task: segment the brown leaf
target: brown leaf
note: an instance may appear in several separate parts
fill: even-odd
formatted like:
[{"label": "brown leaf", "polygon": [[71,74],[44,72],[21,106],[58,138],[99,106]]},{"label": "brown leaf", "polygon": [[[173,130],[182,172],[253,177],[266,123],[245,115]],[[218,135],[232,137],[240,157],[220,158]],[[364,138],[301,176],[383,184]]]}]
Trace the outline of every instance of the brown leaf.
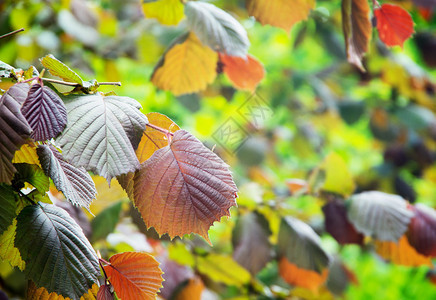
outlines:
[{"label": "brown leaf", "polygon": [[362,59],[364,55],[368,50],[369,43],[371,35],[372,28],[369,17],[370,8],[369,7],[368,1],[363,0],[342,0],[342,23],[348,61],[358,67],[361,71],[365,71],[365,70],[362,64]]},{"label": "brown leaf", "polygon": [[375,246],[376,252],[385,259],[389,260],[396,264],[404,265],[409,266],[416,266],[425,265],[432,266],[430,258],[422,255],[417,252],[409,243],[406,236],[402,236],[398,242],[399,243],[388,241],[381,241],[375,240]]},{"label": "brown leaf", "polygon": [[170,145],[156,151],[151,158],[141,164],[140,170],[134,176],[134,202],[141,214],[147,227],[153,226],[159,234],[168,233],[170,237],[180,236],[194,232],[199,234],[209,242],[208,229],[215,221],[219,221],[222,216],[230,216],[229,209],[236,204],[237,189],[234,183],[228,166],[214,153],[207,148],[197,139],[186,131],[180,130],[175,132]]},{"label": "brown leaf", "polygon": [[417,204],[414,206],[409,206],[415,214],[410,223],[407,233],[407,237],[410,244],[412,246],[420,253],[424,255],[429,256],[436,257],[436,211],[433,209],[422,204]]},{"label": "brown leaf", "polygon": [[316,292],[319,288],[326,280],[328,276],[328,268],[325,268],[321,273],[321,274],[315,271],[307,270],[302,268],[298,268],[295,264],[289,262],[286,257],[282,257],[279,262],[279,272],[281,277],[289,284],[306,288],[312,291]]},{"label": "brown leaf", "polygon": [[105,284],[101,286],[97,294],[97,300],[113,300],[114,298],[114,296],[112,292],[111,294],[110,285]]},{"label": "brown leaf", "polygon": [[402,47],[404,42],[412,35],[414,31],[412,18],[408,12],[399,6],[391,4],[383,4],[374,10],[374,14],[377,20],[377,27],[379,34],[380,39],[388,46],[393,46],[398,45]]},{"label": "brown leaf", "polygon": [[[145,161],[152,156],[153,153],[157,150],[168,145],[169,142],[165,134],[157,130],[147,126],[142,136],[141,140],[137,149],[136,154],[140,162],[141,163]],[[150,124],[154,125],[167,130],[173,133],[181,128],[177,124],[166,116],[157,112],[147,113],[146,115]]]},{"label": "brown leaf", "polygon": [[254,56],[248,55],[245,57],[240,57],[230,56],[219,52],[219,57],[220,61],[223,65],[223,71],[228,77],[235,87],[239,89],[246,90],[254,91],[261,80],[263,79],[265,72],[263,65]]},{"label": "brown leaf", "polygon": [[162,272],[159,266],[159,264],[152,255],[146,253],[134,252],[124,252],[112,256],[109,261],[111,264],[103,267],[118,297],[124,300],[149,299],[155,299],[158,291],[162,286]]}]

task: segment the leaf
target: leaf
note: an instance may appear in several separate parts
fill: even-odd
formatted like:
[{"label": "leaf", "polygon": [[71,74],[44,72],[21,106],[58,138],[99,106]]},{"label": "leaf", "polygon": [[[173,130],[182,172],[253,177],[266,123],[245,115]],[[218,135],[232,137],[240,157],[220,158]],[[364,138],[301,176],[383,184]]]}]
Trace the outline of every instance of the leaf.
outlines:
[{"label": "leaf", "polygon": [[0,162],[0,183],[4,183],[11,184],[11,180],[16,170],[12,163],[12,161],[14,154],[26,141],[30,137],[31,129],[27,121],[21,113],[20,109],[22,104],[26,99],[29,86],[23,83],[12,86],[0,99]]},{"label": "leaf", "polygon": [[269,237],[271,234],[267,220],[262,215],[255,212],[240,216],[237,221],[233,230],[232,238],[233,250],[234,248],[233,259],[246,269],[254,276],[272,259],[272,247],[269,241]]},{"label": "leaf", "polygon": [[41,63],[45,68],[47,68],[52,75],[57,76],[68,82],[71,82],[76,83],[80,85],[83,85],[83,81],[81,77],[75,72],[62,62],[57,59],[51,54],[50,54],[39,60]]},{"label": "leaf", "polygon": [[58,140],[63,152],[64,158],[72,164],[78,167],[83,166],[86,170],[94,172],[106,178],[109,182],[113,177],[135,171],[139,166],[139,162],[135,155],[135,151],[148,120],[139,110],[142,106],[135,100],[127,97],[111,96],[104,97],[101,93],[91,95],[69,97],[65,99],[69,122],[66,128]]},{"label": "leaf", "polygon": [[19,150],[15,152],[12,162],[15,163],[22,163],[33,164],[37,165],[41,167],[38,156],[36,152],[36,146],[33,144],[23,144]]},{"label": "leaf", "polygon": [[[162,284],[163,284],[163,288],[159,291],[159,296],[165,299],[173,299],[173,297],[182,286],[186,285],[188,280],[194,277],[194,273],[192,269],[188,267],[181,265],[174,261],[169,259],[166,255],[160,257],[160,261],[161,263],[160,267],[163,272],[163,276],[164,280]],[[178,258],[183,259],[182,256]]]},{"label": "leaf", "polygon": [[152,83],[157,87],[161,89],[170,91],[176,96],[200,91],[205,89],[207,85],[213,82],[216,77],[216,67],[218,59],[218,55],[208,47],[202,44],[194,34],[190,33],[189,35],[181,37],[169,48],[155,68],[151,78]]},{"label": "leaf", "polygon": [[111,287],[105,283],[101,286],[97,294],[97,300],[113,300],[114,298],[113,292],[112,294],[111,291]]},{"label": "leaf", "polygon": [[399,196],[376,191],[370,191],[354,195],[349,199],[348,212],[348,218],[357,230],[365,235],[370,236],[382,241],[392,241],[396,242],[405,232],[414,214],[407,207],[407,203],[403,198]]},{"label": "leaf", "polygon": [[200,300],[201,298],[202,293],[205,287],[203,282],[202,281],[199,277],[196,277],[189,279],[185,287],[178,293],[176,295],[174,299],[177,300]]},{"label": "leaf", "polygon": [[93,181],[91,177],[84,168],[76,168],[65,160],[60,152],[56,148],[51,145],[39,145],[37,151],[44,173],[52,179],[54,184],[59,191],[62,191],[68,201],[75,205],[84,207],[89,210],[89,207],[93,199],[95,199],[97,192]]},{"label": "leaf", "polygon": [[288,261],[285,256],[279,259],[279,272],[281,277],[288,283],[295,286],[299,286],[310,290],[316,292],[319,288],[326,280],[328,276],[328,268],[326,268],[320,273],[311,270],[307,270],[303,268],[299,268],[294,264]]},{"label": "leaf", "polygon": [[21,112],[28,122],[33,131],[31,135],[32,138],[37,141],[44,141],[56,137],[65,127],[67,123],[67,114],[65,106],[60,97],[52,90],[48,87],[37,84],[33,84],[30,89],[27,97],[21,108]]},{"label": "leaf", "polygon": [[96,241],[100,239],[104,239],[109,233],[113,232],[115,228],[118,223],[122,207],[122,202],[120,201],[108,207],[101,212],[94,218],[93,218],[91,222],[92,232],[92,236],[91,241]]},{"label": "leaf", "polygon": [[157,291],[162,287],[162,272],[159,266],[159,264],[152,255],[146,253],[132,252],[124,252],[112,256],[109,261],[111,264],[103,267],[118,297],[124,300],[147,299],[155,299]]},{"label": "leaf", "polygon": [[245,57],[247,53],[250,43],[245,29],[239,22],[226,12],[212,4],[198,1],[197,3],[192,1],[185,4],[185,13],[187,17],[188,26],[198,37],[202,43],[209,46],[212,50],[232,56]]},{"label": "leaf", "polygon": [[[70,300],[70,298],[68,297],[64,297],[61,295],[59,295],[54,292],[49,293],[45,287],[38,288],[33,281],[30,281],[28,285],[27,294],[27,299],[38,300]],[[91,288],[84,294],[80,297],[80,300],[94,300],[96,299],[97,291],[99,290],[99,286],[97,284],[93,284]]]},{"label": "leaf", "polygon": [[14,164],[18,172],[15,175],[13,181],[13,185],[19,187],[24,186],[24,183],[30,183],[34,187],[35,187],[40,194],[45,194],[49,190],[50,182],[48,177],[44,173],[42,169],[36,165],[33,165],[22,163],[18,164]]},{"label": "leaf", "polygon": [[134,202],[141,214],[147,227],[154,227],[159,234],[168,233],[170,237],[181,236],[193,232],[199,234],[209,242],[208,229],[215,221],[219,221],[222,216],[230,216],[229,209],[236,204],[237,189],[234,183],[228,166],[214,153],[207,148],[197,139],[185,130],[178,130],[174,134],[170,145],[156,151],[151,158],[141,164],[140,170],[134,176]]},{"label": "leaf", "polygon": [[375,249],[377,253],[385,259],[389,260],[396,264],[408,266],[418,266],[423,265],[432,266],[431,260],[430,258],[418,253],[409,243],[406,236],[402,236],[398,242],[384,241],[375,240]]},{"label": "leaf", "polygon": [[411,246],[415,248],[417,252],[426,256],[436,257],[436,211],[432,208],[420,203],[417,204],[411,207],[411,208],[415,215],[411,220],[409,226],[407,233],[407,237],[409,242]]},{"label": "leaf", "polygon": [[333,236],[338,243],[342,244],[356,244],[363,245],[364,235],[356,231],[356,230],[347,217],[347,210],[344,202],[339,200],[335,200],[329,202],[322,207],[325,219],[325,228],[327,232]]},{"label": "leaf", "polygon": [[328,289],[337,296],[342,296],[347,289],[350,283],[356,284],[357,286],[358,282],[356,275],[350,270],[347,267],[340,259],[338,256],[334,256],[330,265],[326,285]]},{"label": "leaf", "polygon": [[142,7],[146,18],[154,18],[158,20],[161,24],[166,25],[177,25],[184,17],[184,6],[180,0],[160,0],[155,2],[147,3],[143,3]]},{"label": "leaf", "polygon": [[265,72],[263,65],[255,57],[248,55],[245,57],[241,57],[229,56],[225,54],[220,53],[219,56],[220,61],[223,65],[223,71],[229,78],[235,87],[239,89],[246,90],[254,91],[259,83],[263,79]]},{"label": "leaf", "polygon": [[197,256],[197,267],[199,272],[208,276],[212,280],[216,282],[220,282],[228,285],[232,285],[240,287],[249,282],[251,278],[250,273],[233,260],[232,257],[226,255],[210,253],[206,256]]},{"label": "leaf", "polygon": [[[143,134],[140,142],[136,151],[136,154],[138,158],[140,163],[142,163],[151,157],[155,151],[168,145],[169,142],[165,134],[157,130],[147,126]],[[150,124],[154,125],[167,130],[173,133],[180,129],[176,123],[166,116],[157,112],[147,113],[146,115]]]},{"label": "leaf", "polygon": [[19,250],[14,245],[15,240],[17,223],[15,218],[12,223],[3,233],[0,237],[0,260],[4,260],[9,262],[12,267],[18,267],[22,272],[25,268],[25,263],[22,259]]},{"label": "leaf", "polygon": [[320,167],[320,169],[325,171],[325,179],[324,183],[322,187],[323,190],[335,193],[346,196],[349,196],[354,191],[355,185],[351,174],[348,170],[348,166],[341,156],[333,152],[328,155],[324,160]]},{"label": "leaf", "polygon": [[371,37],[372,27],[369,18],[369,12],[370,10],[368,1],[354,0],[342,0],[342,24],[346,47],[348,61],[358,67],[363,73],[365,70],[362,64],[362,59],[365,53],[368,51],[369,43]]},{"label": "leaf", "polygon": [[412,18],[408,12],[401,7],[396,5],[390,4],[382,4],[381,6],[374,9],[374,14],[376,18],[377,23],[377,29],[379,33],[379,36],[383,43],[387,45],[392,47],[397,45],[403,47],[403,43],[414,33],[413,22]]},{"label": "leaf", "polygon": [[294,264],[298,268],[316,272],[322,274],[324,270],[329,264],[329,257],[325,251],[321,248],[321,241],[319,237],[310,226],[303,222],[292,217],[286,217],[281,220],[278,238],[278,257],[286,257],[287,262]]},{"label": "leaf", "polygon": [[315,0],[297,0],[293,1],[281,0],[247,0],[245,5],[250,16],[254,16],[263,26],[267,24],[282,28],[287,31],[290,31],[294,24],[300,21],[307,20],[310,10],[315,8]]},{"label": "leaf", "polygon": [[0,184],[0,234],[3,234],[11,224],[14,219],[16,215],[16,195],[13,189],[9,186],[4,184]]},{"label": "leaf", "polygon": [[[59,295],[75,299],[79,298],[88,291],[96,281],[100,273],[97,257],[92,247],[84,235],[81,229],[69,215],[66,211],[53,205],[41,203],[25,207],[17,217],[17,232],[15,240],[15,245],[19,250],[23,259],[26,263],[25,275],[35,282],[36,286],[46,288],[48,293],[54,292]],[[61,278],[63,284],[58,284]]]}]

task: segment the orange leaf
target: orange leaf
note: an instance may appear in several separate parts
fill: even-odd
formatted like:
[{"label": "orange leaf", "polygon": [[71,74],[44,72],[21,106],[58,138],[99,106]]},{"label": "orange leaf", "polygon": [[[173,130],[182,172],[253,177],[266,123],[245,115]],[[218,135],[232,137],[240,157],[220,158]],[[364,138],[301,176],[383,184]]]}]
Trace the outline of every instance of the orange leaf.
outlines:
[{"label": "orange leaf", "polygon": [[201,295],[204,289],[204,285],[201,279],[197,277],[196,277],[189,279],[188,284],[176,295],[175,300],[199,300],[201,299]]},{"label": "orange leaf", "polygon": [[[68,297],[64,297],[54,292],[48,293],[47,289],[43,287],[38,288],[33,281],[29,281],[29,283],[27,291],[26,299],[39,300],[72,300]],[[85,294],[80,297],[80,300],[95,300],[99,287],[97,284],[93,284],[91,289],[88,290],[88,293]]]},{"label": "orange leaf", "polygon": [[241,57],[229,56],[225,54],[219,53],[219,57],[224,66],[223,67],[224,72],[232,82],[235,87],[239,89],[254,91],[259,82],[263,79],[265,72],[262,63],[258,61],[254,56],[248,55],[245,58]]},{"label": "orange leaf", "polygon": [[328,268],[324,269],[321,274],[315,271],[307,270],[298,267],[294,264],[290,263],[285,257],[282,257],[279,262],[279,272],[282,278],[288,283],[292,285],[301,287],[306,288],[314,292],[317,292],[319,288],[326,280],[328,276]]},{"label": "orange leaf", "polygon": [[289,32],[293,25],[298,22],[307,18],[311,9],[315,8],[315,0],[295,0],[291,1],[287,0],[247,0],[246,3],[247,10],[250,16],[254,16],[262,25],[268,24],[285,29]]},{"label": "orange leaf", "polygon": [[343,30],[346,46],[347,57],[348,61],[358,67],[361,71],[365,71],[361,61],[364,55],[368,50],[372,29],[372,27],[369,18],[369,12],[370,10],[368,1],[356,0],[342,0],[342,20]]},{"label": "orange leaf", "polygon": [[388,241],[381,241],[375,240],[375,246],[376,252],[385,259],[389,260],[396,264],[411,266],[427,265],[432,266],[430,258],[422,255],[417,252],[409,243],[406,236],[403,235],[397,243]]},{"label": "orange leaf", "polygon": [[305,180],[294,178],[295,179],[290,179],[286,180],[286,184],[291,194],[294,195],[294,194],[307,192],[308,188],[308,184]]},{"label": "orange leaf", "polygon": [[152,255],[146,253],[134,252],[124,252],[112,256],[109,261],[111,264],[103,267],[118,297],[123,300],[150,299],[155,299],[158,291],[162,286],[162,272],[159,266],[159,264]]},{"label": "orange leaf", "polygon": [[154,227],[160,235],[168,233],[170,237],[181,236],[194,232],[199,234],[209,242],[208,229],[215,221],[219,221],[221,217],[230,215],[229,209],[236,204],[237,189],[234,183],[228,166],[214,153],[207,148],[197,139],[185,130],[178,130],[174,134],[170,145],[157,150],[148,160],[144,162],[134,176],[134,202],[141,214],[147,227]]},{"label": "orange leaf", "polygon": [[412,35],[414,31],[413,26],[413,22],[412,18],[408,12],[402,8],[396,5],[390,4],[382,4],[380,7],[375,9],[374,13],[377,20],[377,27],[379,34],[380,39],[388,46],[395,46],[397,45],[403,47],[403,43]]}]

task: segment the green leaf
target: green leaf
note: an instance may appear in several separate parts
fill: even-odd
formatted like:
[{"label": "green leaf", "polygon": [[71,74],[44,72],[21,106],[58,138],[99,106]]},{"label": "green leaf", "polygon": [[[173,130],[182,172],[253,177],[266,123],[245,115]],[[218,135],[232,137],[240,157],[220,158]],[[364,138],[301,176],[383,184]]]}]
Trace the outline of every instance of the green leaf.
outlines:
[{"label": "green leaf", "polygon": [[302,269],[315,271],[321,274],[324,269],[328,266],[330,259],[327,253],[321,248],[321,240],[311,227],[305,223],[295,218],[289,216],[282,219],[281,221],[278,238],[278,253],[279,257],[285,256],[288,261],[293,264]]},{"label": "green leaf", "polygon": [[17,217],[17,233],[15,239],[15,245],[19,250],[26,265],[25,273],[28,278],[34,281],[37,287],[45,287],[49,293],[53,292],[72,299],[78,299],[89,290],[96,281],[100,273],[97,255],[84,235],[82,230],[68,214],[65,210],[49,204],[39,203],[40,204],[25,207]]},{"label": "green leaf", "polygon": [[44,173],[42,169],[36,165],[23,163],[14,164],[18,172],[15,176],[13,180],[13,185],[19,188],[23,187],[25,182],[29,183],[37,189],[41,194],[45,194],[49,189],[50,182],[48,177]]},{"label": "green leaf", "polygon": [[95,185],[91,177],[84,168],[76,168],[65,160],[60,152],[55,147],[46,145],[40,145],[37,149],[37,153],[41,163],[41,165],[46,175],[49,176],[53,180],[54,184],[59,191],[63,192],[67,200],[73,204],[76,205],[82,206],[88,209],[90,204],[95,197],[97,193]]},{"label": "green leaf", "polygon": [[407,202],[401,197],[397,195],[389,194],[377,191],[370,191],[353,195],[348,201],[348,218],[357,230],[365,235],[370,236],[382,241],[392,241],[397,242],[406,231],[414,213],[407,208]]},{"label": "green leaf", "polygon": [[104,239],[109,233],[113,232],[116,226],[119,221],[120,214],[122,206],[122,202],[120,201],[106,208],[101,212],[92,220],[91,224],[92,230],[92,234],[91,241],[96,241],[100,239]]},{"label": "green leaf", "polygon": [[80,85],[83,85],[83,81],[81,77],[75,72],[62,62],[57,59],[51,54],[49,54],[40,60],[42,65],[49,70],[49,71],[52,75],[57,76],[61,78],[66,81],[76,83]]},{"label": "green leaf", "polygon": [[12,222],[16,215],[16,195],[12,188],[8,185],[0,184],[0,234],[2,234],[9,226]]},{"label": "green leaf", "polygon": [[207,276],[214,281],[224,283],[228,285],[233,285],[239,287],[249,282],[251,278],[250,274],[247,270],[242,267],[229,256],[211,253],[205,257],[201,256],[197,257],[197,263],[198,271]]},{"label": "green leaf", "polygon": [[27,121],[21,113],[21,105],[26,99],[29,88],[28,84],[23,83],[12,86],[0,99],[0,161],[2,162],[0,165],[0,183],[6,183],[11,184],[11,180],[16,170],[12,163],[12,161],[14,154],[26,141],[29,138],[32,131]]},{"label": "green leaf", "polygon": [[14,217],[12,224],[3,233],[0,237],[0,259],[5,260],[9,262],[11,266],[17,266],[22,272],[25,267],[25,263],[22,259],[19,251],[14,245],[16,233],[17,222]]},{"label": "green leaf", "polygon": [[436,124],[436,117],[432,111],[424,107],[412,104],[405,107],[399,108],[395,113],[399,120],[409,128],[416,130],[421,130],[427,128],[432,125]]},{"label": "green leaf", "polygon": [[196,34],[202,43],[209,46],[212,50],[232,56],[246,57],[250,43],[247,36],[247,32],[239,22],[226,12],[218,8],[213,4],[197,1],[190,1],[185,4],[185,11],[189,28]]},{"label": "green leaf", "polygon": [[135,151],[139,143],[148,120],[139,110],[142,106],[135,100],[127,97],[107,96],[98,93],[93,95],[68,97],[64,98],[67,109],[69,122],[65,130],[58,139],[59,144],[62,148],[65,159],[77,167],[83,167],[104,177],[110,182],[113,177],[135,171],[139,168],[139,162],[136,156]]}]

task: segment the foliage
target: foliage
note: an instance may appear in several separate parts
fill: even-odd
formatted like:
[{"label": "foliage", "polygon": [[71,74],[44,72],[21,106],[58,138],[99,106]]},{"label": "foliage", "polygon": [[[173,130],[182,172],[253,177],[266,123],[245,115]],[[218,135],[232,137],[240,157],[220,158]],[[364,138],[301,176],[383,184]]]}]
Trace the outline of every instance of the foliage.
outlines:
[{"label": "foliage", "polygon": [[146,1],[67,0],[59,1],[1,1],[0,7],[0,82],[0,204],[0,287],[12,296],[40,299],[155,299],[157,292],[164,299],[198,299],[202,297],[279,299],[296,297],[305,299],[362,298],[405,299],[436,296],[436,290],[431,283],[436,241],[435,117],[434,2],[416,0],[380,2],[374,1],[275,0],[189,1],[168,0]]}]

